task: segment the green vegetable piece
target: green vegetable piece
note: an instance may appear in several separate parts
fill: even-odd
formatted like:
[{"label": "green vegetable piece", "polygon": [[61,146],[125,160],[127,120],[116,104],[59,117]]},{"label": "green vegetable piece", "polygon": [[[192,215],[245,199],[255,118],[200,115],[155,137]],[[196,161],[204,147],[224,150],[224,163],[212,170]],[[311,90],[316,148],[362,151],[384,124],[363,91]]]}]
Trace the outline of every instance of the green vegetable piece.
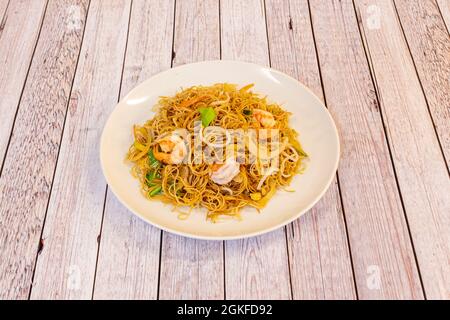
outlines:
[{"label": "green vegetable piece", "polygon": [[216,113],[214,109],[212,107],[208,107],[206,108],[200,108],[199,110],[201,117],[203,127],[207,127],[215,118],[216,117]]},{"label": "green vegetable piece", "polygon": [[153,151],[151,148],[148,153],[149,160],[150,166],[154,168],[158,168],[159,167],[161,163],[154,157]]},{"label": "green vegetable piece", "polygon": [[150,187],[156,185],[153,183],[152,182],[156,176],[157,172],[155,171],[151,171],[146,174],[146,184]]},{"label": "green vegetable piece", "polygon": [[157,195],[161,193],[162,193],[162,186],[158,186],[154,188],[149,192],[149,196],[152,197]]}]

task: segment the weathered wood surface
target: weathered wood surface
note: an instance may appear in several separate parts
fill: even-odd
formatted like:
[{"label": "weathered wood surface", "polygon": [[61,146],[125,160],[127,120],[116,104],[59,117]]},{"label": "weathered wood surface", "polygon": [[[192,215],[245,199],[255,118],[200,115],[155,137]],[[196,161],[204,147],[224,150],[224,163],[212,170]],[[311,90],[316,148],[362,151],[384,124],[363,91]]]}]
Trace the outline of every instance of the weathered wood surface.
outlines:
[{"label": "weathered wood surface", "polygon": [[[156,299],[158,295],[158,283],[161,231],[147,224],[124,208],[114,195],[108,189],[103,223],[94,292],[94,299]],[[133,0],[121,90],[122,97],[137,85],[153,75],[171,66],[174,7],[174,1],[161,0],[157,1]],[[153,32],[156,28],[161,32]]]},{"label": "weathered wood surface", "polygon": [[450,46],[449,35],[445,23],[440,14],[439,9],[433,0],[428,0],[416,2],[403,0],[396,0],[395,3],[400,20],[402,29],[407,40],[407,44],[414,61],[414,65],[419,77],[432,118],[448,167],[450,167],[450,58]]},{"label": "weathered wood surface", "polygon": [[93,289],[98,247],[98,238],[101,228],[106,188],[106,184],[101,171],[98,154],[98,147],[102,130],[108,114],[118,101],[122,70],[126,44],[131,0],[118,0],[110,1],[92,0],[90,4],[84,39],[68,108],[58,161],[42,237],[43,247],[38,257],[31,297],[33,299],[91,299]]},{"label": "weathered wood surface", "polygon": [[[0,261],[0,298],[28,298],[38,250],[56,163],[66,110],[82,38],[87,7],[87,1],[53,1],[49,3],[39,39],[25,84],[9,146],[0,179],[0,202],[2,257]],[[80,10],[75,21],[77,27],[73,29],[72,24],[68,25],[68,21],[74,13],[66,8],[75,4]]]},{"label": "weathered wood surface", "polygon": [[[428,110],[427,103],[398,21],[393,3],[385,0],[357,0],[357,8],[361,18],[361,24],[376,85],[376,91],[383,114],[388,139],[390,143],[394,167],[396,171],[405,211],[414,245],[426,295],[429,299],[450,298],[450,192],[450,181],[444,157],[434,131],[433,123]],[[379,28],[370,28],[366,22],[368,5],[377,5],[382,13],[382,20]],[[431,108],[444,110],[449,104],[447,91],[447,101],[443,96],[441,101],[428,100],[436,103]],[[447,79],[440,85],[445,92],[449,74],[448,68],[441,73],[447,73]],[[435,39],[435,52],[439,56],[439,40]],[[429,100],[440,95],[429,92]],[[433,72],[429,69],[434,75],[435,80],[439,78],[439,72]],[[448,119],[445,127],[449,128]],[[436,63],[441,59],[435,57]],[[422,17],[426,21],[427,15]],[[449,66],[450,60],[445,65]],[[445,114],[450,114],[448,109]],[[446,48],[450,48],[449,42]]]},{"label": "weathered wood surface", "polygon": [[[336,179],[322,200],[309,212],[293,223],[287,229],[292,289],[294,299],[355,299],[356,295],[353,279],[352,268],[338,184]],[[323,94],[307,0],[297,1],[285,1],[280,5],[279,1],[266,1],[268,34],[271,62],[271,66],[296,78],[309,87],[319,97],[323,100]]]},{"label": "weathered wood surface", "polygon": [[[9,4],[9,0],[1,0],[0,3],[0,26],[3,26],[3,19],[6,11]],[[2,27],[1,29],[3,29]]]},{"label": "weathered wood surface", "polygon": [[[160,0],[156,1],[132,0],[0,0],[0,159],[0,298],[124,299],[248,299],[331,299],[414,298],[449,299],[450,221],[449,139],[450,5],[449,0],[346,0],[314,1]],[[101,131],[108,115],[119,99],[147,77],[176,65],[219,58],[249,61],[278,69],[300,80],[326,103],[336,122],[341,136],[342,156],[337,178],[324,197],[312,210],[290,225],[263,236],[244,240],[221,242],[195,241],[163,232],[141,221],[124,208],[107,188],[99,166],[98,147]]]},{"label": "weathered wood surface", "polygon": [[311,12],[326,101],[340,132],[342,144],[342,154],[339,170],[339,177],[351,251],[358,294],[360,298],[422,298],[422,290],[400,198],[387,143],[377,97],[362,43],[352,1],[311,1]]},{"label": "weathered wood surface", "polygon": [[29,1],[12,1],[8,6],[8,1],[1,1],[0,8],[0,62],[1,66],[0,79],[0,110],[2,117],[0,128],[0,161],[3,161],[5,155],[19,102],[39,34],[44,16],[47,3],[47,0],[40,0],[32,1],[30,6]]},{"label": "weathered wood surface", "polygon": [[450,1],[446,0],[436,0],[437,3],[440,10],[441,15],[445,22],[447,27],[447,30],[450,30]]}]

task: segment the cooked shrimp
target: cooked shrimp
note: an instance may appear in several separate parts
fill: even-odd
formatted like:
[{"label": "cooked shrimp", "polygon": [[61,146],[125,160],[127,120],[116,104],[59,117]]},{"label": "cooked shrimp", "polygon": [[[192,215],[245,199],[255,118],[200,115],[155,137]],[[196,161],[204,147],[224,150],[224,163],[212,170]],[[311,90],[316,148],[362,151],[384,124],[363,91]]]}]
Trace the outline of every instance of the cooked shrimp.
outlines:
[{"label": "cooked shrimp", "polygon": [[225,163],[221,164],[213,164],[211,167],[211,180],[216,183],[222,185],[229,183],[233,178],[239,174],[240,170],[239,171],[240,165],[233,158],[229,158]]},{"label": "cooked shrimp", "polygon": [[178,164],[182,162],[187,153],[187,149],[183,139],[179,136],[173,134],[169,136],[162,139],[158,144],[153,147],[153,153],[156,159],[167,164]]},{"label": "cooked shrimp", "polygon": [[276,121],[271,113],[267,111],[259,109],[254,109],[253,111],[253,115],[254,119],[260,123],[264,128],[272,128],[276,125]]}]

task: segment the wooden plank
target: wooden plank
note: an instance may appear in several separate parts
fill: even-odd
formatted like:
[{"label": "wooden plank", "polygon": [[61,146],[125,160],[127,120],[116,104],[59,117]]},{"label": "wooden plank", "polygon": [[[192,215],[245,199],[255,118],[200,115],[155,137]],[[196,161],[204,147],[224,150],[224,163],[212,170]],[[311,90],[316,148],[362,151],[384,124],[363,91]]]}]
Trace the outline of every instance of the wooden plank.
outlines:
[{"label": "wooden plank", "polygon": [[[161,259],[160,286],[159,299],[224,299],[224,285],[223,242],[217,241],[200,241],[186,238],[163,232]],[[204,60],[220,59],[219,12],[219,1],[208,1],[194,0],[192,1],[176,1],[176,11],[174,46],[174,65]]]},{"label": "wooden plank", "polygon": [[17,109],[25,82],[44,16],[47,0],[39,0],[37,1],[12,1],[7,9],[8,1],[2,1],[0,5],[0,63],[1,67],[0,78],[0,110],[2,117],[0,128],[0,161],[3,161],[7,148]]},{"label": "wooden plank", "polygon": [[[401,191],[426,295],[429,299],[450,299],[450,222],[449,218],[450,206],[450,182],[446,165],[436,136],[423,92],[397,18],[393,3],[389,1],[357,1],[358,12],[361,16],[361,26],[371,60],[371,65],[377,85],[377,90],[383,114],[387,135],[392,147],[391,149],[399,185]],[[365,22],[368,17],[367,7],[371,5],[379,7],[383,15],[379,28],[369,28]],[[431,70],[427,70],[436,78],[440,77]],[[438,53],[440,49],[436,48],[434,52]],[[442,102],[448,106],[448,100]]]},{"label": "wooden plank", "polygon": [[[352,269],[343,214],[337,181],[335,180],[322,200],[311,210],[287,228],[288,232],[288,244],[293,299],[356,299]],[[308,0],[294,1],[282,1],[270,0],[266,2],[269,46],[272,67],[288,74],[298,79],[314,91],[319,98],[323,101],[323,95],[309,13]]]},{"label": "wooden plank", "polygon": [[408,42],[409,48],[425,94],[433,120],[436,131],[439,137],[440,141],[448,167],[450,167],[450,40],[449,35],[436,3],[432,0],[419,1],[417,2],[401,0],[395,3],[404,33]]},{"label": "wooden plank", "polygon": [[[156,299],[157,295],[160,251],[161,230],[151,226],[135,216],[122,205],[108,189],[102,232],[94,292],[94,299]],[[174,1],[161,0],[157,1],[133,0],[126,56],[121,91],[122,97],[138,84],[154,74],[171,67],[174,14]]]},{"label": "wooden plank", "polygon": [[[3,27],[0,28],[0,30],[3,30],[4,27],[3,21],[5,16],[6,11],[9,4],[9,0],[0,0],[0,26],[3,26]],[[1,35],[1,31],[0,33]]]},{"label": "wooden plank", "polygon": [[176,1],[176,11],[175,31],[173,48],[174,52],[173,66],[205,60],[220,59],[219,9],[219,0],[206,1],[198,0],[189,0],[185,1]]},{"label": "wooden plank", "polygon": [[199,300],[224,299],[224,290],[223,275],[224,271],[223,256],[223,243],[220,241],[204,241],[188,239],[177,236],[167,233],[163,233],[159,298],[164,300],[171,299],[190,299]]},{"label": "wooden plank", "polygon": [[[275,231],[262,236],[241,240],[229,241],[225,242],[225,282],[227,299],[287,299],[291,298],[290,280],[285,228],[281,228]],[[227,59],[243,60],[269,66],[269,56],[265,20],[264,3],[258,0],[246,1],[228,0],[230,1],[221,1],[221,22],[222,58]]]},{"label": "wooden plank", "polygon": [[106,186],[100,167],[98,156],[98,147],[102,129],[110,110],[116,105],[118,99],[127,35],[131,1],[125,0],[105,1],[91,0],[85,34],[66,118],[61,147],[43,233],[43,247],[37,261],[33,286],[31,294],[32,299],[91,299],[97,256],[98,242],[105,198]]},{"label": "wooden plank", "polygon": [[339,171],[339,180],[345,214],[357,288],[359,298],[368,299],[423,298],[422,290],[400,198],[385,136],[380,112],[375,91],[360,35],[353,5],[351,0],[310,1],[314,34],[327,104],[337,124],[341,137],[342,153]]},{"label": "wooden plank", "polygon": [[450,1],[446,0],[436,0],[441,13],[442,17],[444,20],[447,27],[447,30],[450,30]]},{"label": "wooden plank", "polygon": [[[50,1],[18,111],[16,122],[0,180],[0,215],[2,219],[0,238],[2,245],[2,258],[0,262],[0,299],[23,299],[28,297],[44,218],[57,156],[63,122],[81,44],[88,1],[67,1]],[[73,12],[66,10],[69,3],[80,9],[76,22],[77,28],[66,28],[67,19],[73,19]]]}]

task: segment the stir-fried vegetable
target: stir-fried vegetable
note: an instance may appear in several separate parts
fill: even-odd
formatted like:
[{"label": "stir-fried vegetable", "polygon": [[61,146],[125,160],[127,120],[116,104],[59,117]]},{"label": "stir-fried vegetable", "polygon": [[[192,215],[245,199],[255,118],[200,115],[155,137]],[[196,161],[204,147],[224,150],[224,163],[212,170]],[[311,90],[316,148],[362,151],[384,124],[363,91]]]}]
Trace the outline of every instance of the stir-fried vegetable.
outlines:
[{"label": "stir-fried vegetable", "polygon": [[150,187],[155,186],[155,183],[153,181],[156,177],[157,176],[157,172],[156,170],[152,170],[146,174],[146,184]]},{"label": "stir-fried vegetable", "polygon": [[215,118],[216,117],[216,113],[214,109],[212,107],[208,107],[206,108],[200,108],[199,110],[201,117],[203,127],[207,127]]},{"label": "stir-fried vegetable", "polygon": [[154,181],[161,178],[159,171],[161,164],[154,156],[153,151],[151,148],[148,153],[149,162],[150,166],[153,169],[146,174],[145,179],[146,177],[145,183],[146,183],[148,187],[152,188],[148,193],[150,197],[152,197],[163,192],[162,191],[161,181]]},{"label": "stir-fried vegetable", "polygon": [[157,195],[161,193],[162,193],[162,186],[160,185],[158,186],[157,186],[153,188],[149,191],[149,196],[152,197]]},{"label": "stir-fried vegetable", "polygon": [[238,91],[242,92],[240,93],[245,92],[247,91],[254,86],[254,84],[249,84],[243,87]]},{"label": "stir-fried vegetable", "polygon": [[291,143],[293,148],[298,152],[300,156],[305,158],[309,156],[308,155],[303,149],[299,142],[295,139],[290,139],[290,143]]},{"label": "stir-fried vegetable", "polygon": [[155,157],[153,153],[153,151],[151,148],[148,153],[148,154],[150,165],[153,168],[159,168],[161,164]]}]

